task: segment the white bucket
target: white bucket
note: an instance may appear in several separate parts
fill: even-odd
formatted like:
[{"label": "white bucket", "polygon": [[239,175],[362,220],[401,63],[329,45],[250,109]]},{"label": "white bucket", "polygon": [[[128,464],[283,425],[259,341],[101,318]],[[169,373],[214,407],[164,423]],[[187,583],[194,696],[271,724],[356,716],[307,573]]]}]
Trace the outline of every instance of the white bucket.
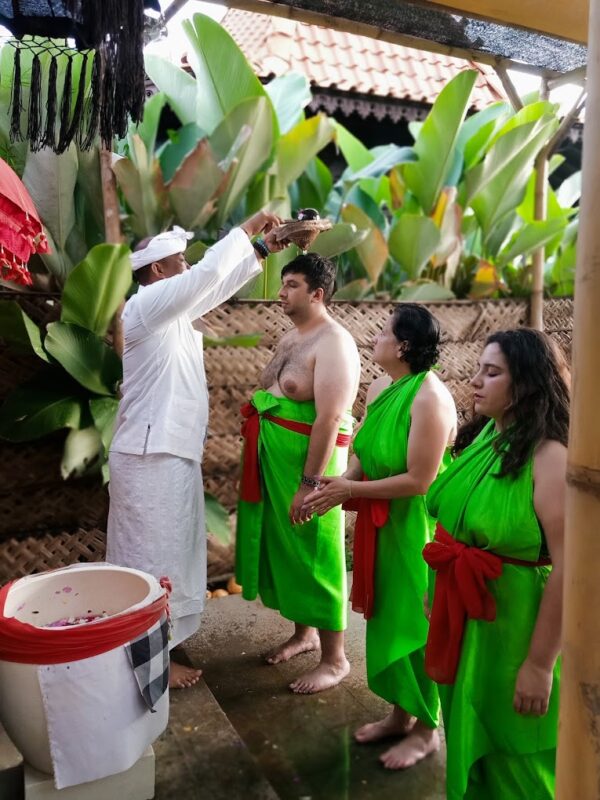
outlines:
[{"label": "white bucket", "polygon": [[[99,614],[109,616],[117,616],[149,605],[165,592],[155,578],[141,571],[105,564],[81,564],[66,568],[23,578],[14,583],[7,596],[4,613],[6,617],[12,617],[40,628],[64,618]],[[9,735],[28,763],[36,769],[46,773],[53,773],[53,763],[50,750],[46,714],[38,674],[39,665],[21,664],[0,660],[0,718]],[[126,680],[131,685],[132,675],[124,671],[111,677],[115,684],[120,680]],[[68,630],[76,630],[73,626],[46,629],[65,635]],[[94,731],[94,718],[89,718],[90,736]],[[153,729],[158,721],[154,714]],[[106,697],[106,701],[109,705],[112,698]]]}]

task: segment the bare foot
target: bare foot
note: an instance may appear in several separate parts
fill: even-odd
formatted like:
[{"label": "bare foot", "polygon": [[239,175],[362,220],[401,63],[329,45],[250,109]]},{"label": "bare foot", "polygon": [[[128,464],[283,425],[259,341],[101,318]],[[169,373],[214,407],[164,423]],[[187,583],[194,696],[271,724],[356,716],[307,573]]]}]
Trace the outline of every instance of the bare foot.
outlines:
[{"label": "bare foot", "polygon": [[320,641],[317,632],[313,632],[308,635],[299,635],[295,633],[286,641],[269,653],[264,658],[267,663],[272,665],[284,662],[302,653],[314,651],[320,649]]},{"label": "bare foot", "polygon": [[401,708],[396,707],[384,718],[376,722],[365,724],[355,731],[354,737],[357,742],[362,743],[376,742],[389,737],[400,736],[404,736],[412,730],[417,719],[408,714]]},{"label": "bare foot", "polygon": [[182,665],[172,660],[170,661],[169,682],[169,688],[174,689],[179,689],[188,688],[198,683],[202,674],[201,670],[196,669]]},{"label": "bare foot", "polygon": [[380,756],[380,760],[385,768],[394,770],[405,769],[412,766],[439,749],[440,745],[439,735],[436,729],[429,729],[418,722],[411,733],[399,743],[388,750]]},{"label": "bare foot", "polygon": [[294,693],[303,694],[311,694],[323,691],[333,687],[340,683],[348,674],[350,670],[350,665],[348,661],[345,659],[337,664],[323,663],[322,661],[317,667],[301,676],[292,682],[289,687]]}]

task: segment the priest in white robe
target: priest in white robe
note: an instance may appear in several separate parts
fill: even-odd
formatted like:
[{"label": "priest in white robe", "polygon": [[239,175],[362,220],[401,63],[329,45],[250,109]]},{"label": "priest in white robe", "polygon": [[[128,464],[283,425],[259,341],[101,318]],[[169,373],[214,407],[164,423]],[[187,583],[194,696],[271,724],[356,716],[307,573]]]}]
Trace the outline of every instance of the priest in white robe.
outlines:
[{"label": "priest in white robe", "polygon": [[[170,602],[173,635],[170,644],[171,649],[198,630],[206,593],[206,539],[203,486],[200,466],[208,420],[208,395],[203,360],[202,336],[191,323],[226,300],[261,271],[261,258],[284,247],[269,231],[281,221],[272,214],[259,212],[208,250],[201,261],[190,267],[183,256],[190,234],[178,227],[143,242],[131,256],[134,277],[140,285],[136,294],[127,302],[122,316],[124,340],[122,397],[109,456],[110,476],[110,503],[107,540],[107,562],[139,569],[160,578],[168,575],[173,587]],[[170,686],[179,689],[196,683],[201,673],[171,661]],[[251,241],[259,233],[265,237]]]}]

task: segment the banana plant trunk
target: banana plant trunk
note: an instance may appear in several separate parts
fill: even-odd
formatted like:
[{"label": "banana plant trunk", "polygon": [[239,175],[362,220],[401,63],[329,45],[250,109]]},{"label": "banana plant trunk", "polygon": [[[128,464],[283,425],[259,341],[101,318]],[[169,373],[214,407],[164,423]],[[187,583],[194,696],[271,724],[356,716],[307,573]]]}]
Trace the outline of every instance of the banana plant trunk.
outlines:
[{"label": "banana plant trunk", "polygon": [[[100,161],[106,242],[112,244],[120,244],[123,240],[120,222],[120,214],[115,175],[112,169],[112,152],[105,147],[101,147],[100,154]],[[123,305],[122,303],[116,312],[112,325],[113,347],[118,356],[122,357],[124,344],[121,317]]]},{"label": "banana plant trunk", "polygon": [[[543,245],[534,251],[532,259],[532,289],[530,301],[530,326],[537,330],[543,330],[543,301],[544,279],[545,249]],[[536,160],[535,199],[534,216],[536,220],[543,221],[546,217],[548,169],[548,160],[546,151],[544,147]]]},{"label": "banana plant trunk", "polygon": [[598,310],[600,306],[600,228],[597,221],[597,213],[600,206],[600,3],[590,2],[588,65],[588,86],[589,94],[583,148],[583,188],[578,246],[575,295],[573,376],[573,390],[569,454],[565,548],[565,574],[563,628],[563,657],[556,797],[560,800],[600,797],[600,593],[600,414],[597,409],[600,387],[600,349],[597,345]]}]

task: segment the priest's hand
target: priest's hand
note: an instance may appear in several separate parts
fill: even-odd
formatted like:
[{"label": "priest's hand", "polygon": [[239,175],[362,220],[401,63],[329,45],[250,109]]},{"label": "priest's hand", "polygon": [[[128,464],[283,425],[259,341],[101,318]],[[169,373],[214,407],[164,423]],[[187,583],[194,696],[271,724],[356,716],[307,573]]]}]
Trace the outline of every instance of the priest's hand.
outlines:
[{"label": "priest's hand", "polygon": [[311,492],[306,498],[305,502],[309,510],[321,516],[332,508],[341,504],[352,497],[351,487],[353,482],[344,477],[319,477],[320,487]]},{"label": "priest's hand", "polygon": [[522,714],[529,714],[541,716],[546,714],[553,682],[553,669],[537,665],[526,658],[517,675],[513,705],[516,712]]},{"label": "priest's hand", "polygon": [[278,216],[269,212],[263,211],[259,211],[240,225],[241,229],[245,231],[249,238],[262,234],[268,234],[273,228],[282,224],[282,219]]}]

